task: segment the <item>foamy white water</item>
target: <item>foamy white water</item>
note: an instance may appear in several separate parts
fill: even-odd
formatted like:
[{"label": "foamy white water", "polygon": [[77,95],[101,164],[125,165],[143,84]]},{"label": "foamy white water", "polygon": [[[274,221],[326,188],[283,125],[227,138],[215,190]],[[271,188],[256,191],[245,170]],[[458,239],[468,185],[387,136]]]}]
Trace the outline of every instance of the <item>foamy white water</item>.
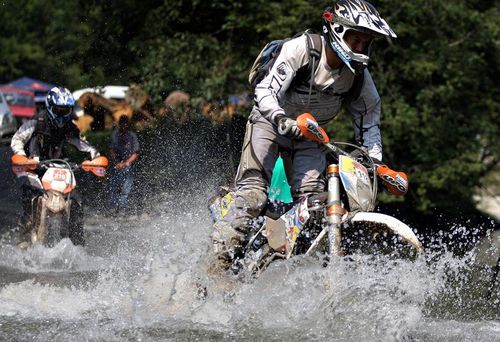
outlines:
[{"label": "foamy white water", "polygon": [[[490,299],[484,299],[487,273],[474,276],[476,257],[472,252],[459,259],[446,252],[430,252],[423,258],[413,261],[367,256],[350,259],[335,259],[324,269],[316,260],[299,257],[289,262],[275,262],[259,279],[244,282],[210,269],[209,240],[211,220],[206,209],[206,201],[215,187],[205,182],[194,187],[203,191],[187,191],[179,195],[165,194],[152,202],[147,214],[118,219],[90,215],[86,219],[88,242],[86,247],[74,247],[66,239],[51,249],[37,247],[27,251],[16,250],[12,241],[3,241],[0,246],[0,340],[87,340],[91,341],[218,340],[278,340],[401,341],[500,341],[499,300],[498,293],[493,293]],[[199,294],[204,287],[208,293],[206,297]]]}]

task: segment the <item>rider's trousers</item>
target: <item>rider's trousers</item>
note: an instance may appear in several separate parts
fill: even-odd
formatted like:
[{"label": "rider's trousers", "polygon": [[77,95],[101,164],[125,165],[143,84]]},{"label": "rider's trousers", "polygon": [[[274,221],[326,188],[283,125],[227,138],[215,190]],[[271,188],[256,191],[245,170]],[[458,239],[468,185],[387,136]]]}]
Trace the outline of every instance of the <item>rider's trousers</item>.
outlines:
[{"label": "rider's trousers", "polygon": [[133,170],[131,166],[127,167],[127,168],[120,170],[115,169],[111,171],[109,180],[110,194],[111,197],[110,200],[111,207],[115,209],[128,209],[129,196],[131,192],[133,186],[134,178],[134,174]]},{"label": "rider's trousers", "polygon": [[236,185],[236,203],[231,209],[232,226],[244,233],[248,231],[249,220],[259,215],[266,205],[269,185],[275,163],[280,153],[288,155],[291,160],[291,169],[286,172],[290,175],[289,180],[294,198],[315,194],[325,190],[325,180],[322,174],[326,167],[326,159],[318,143],[302,139],[293,139],[279,134],[276,127],[267,120],[261,116],[251,116],[247,124],[241,159],[235,181]]}]

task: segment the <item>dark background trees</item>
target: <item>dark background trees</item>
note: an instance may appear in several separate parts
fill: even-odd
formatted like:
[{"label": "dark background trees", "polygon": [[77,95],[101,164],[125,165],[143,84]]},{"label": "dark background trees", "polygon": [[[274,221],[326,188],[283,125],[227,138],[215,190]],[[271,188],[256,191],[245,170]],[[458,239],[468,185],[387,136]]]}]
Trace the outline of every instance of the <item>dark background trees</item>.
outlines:
[{"label": "dark background trees", "polygon": [[[0,84],[21,76],[28,76],[68,86],[73,89],[94,85],[140,83],[158,105],[171,90],[180,89],[207,100],[224,99],[227,95],[248,91],[247,80],[248,69],[261,48],[270,40],[289,36],[306,28],[320,29],[321,10],[331,1],[304,0],[276,1],[267,0],[237,1],[222,0],[206,1],[169,0],[165,1],[53,1],[20,1],[4,1],[0,6],[0,21],[2,28],[0,39]],[[499,58],[500,4],[494,1],[383,0],[373,2],[399,36],[393,41],[380,40],[374,44],[370,69],[383,99],[382,125],[385,160],[395,167],[409,172],[413,189],[402,205],[425,212],[438,208],[457,212],[472,207],[472,195],[484,175],[496,165],[500,151],[499,134]],[[352,134],[348,115],[342,115],[327,127],[336,139],[349,139]]]}]

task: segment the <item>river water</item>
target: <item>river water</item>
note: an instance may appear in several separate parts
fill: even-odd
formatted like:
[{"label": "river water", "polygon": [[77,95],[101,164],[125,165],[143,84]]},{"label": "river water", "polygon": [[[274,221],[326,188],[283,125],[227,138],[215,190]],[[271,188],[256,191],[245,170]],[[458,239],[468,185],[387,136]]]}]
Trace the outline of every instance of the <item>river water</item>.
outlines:
[{"label": "river water", "polygon": [[4,234],[0,247],[0,340],[17,341],[48,341],[84,340],[93,341],[217,340],[271,340],[410,341],[500,341],[499,293],[491,293],[488,300],[488,270],[477,266],[497,249],[482,250],[481,254],[469,253],[459,259],[444,251],[434,251],[415,261],[393,260],[386,257],[361,257],[355,260],[337,259],[324,269],[314,260],[297,258],[291,262],[276,263],[257,280],[237,280],[212,268],[207,247],[210,223],[205,204],[208,193],[190,193],[180,197],[160,196],[147,213],[119,219],[88,214],[86,220],[88,245],[84,248],[74,246],[66,239],[51,249],[36,247],[27,251],[17,250],[13,245],[12,234]]},{"label": "river water", "polygon": [[[87,246],[75,247],[67,240],[63,240],[51,250],[38,246],[26,251],[14,247],[16,238],[14,231],[4,230],[0,240],[0,341],[228,341],[241,340],[274,341],[293,340],[310,341],[500,341],[500,303],[498,283],[492,277],[500,246],[498,231],[486,238],[471,251],[456,257],[439,242],[446,236],[438,235],[426,245],[431,246],[423,257],[412,261],[395,259],[385,256],[360,256],[353,259],[336,258],[324,269],[316,260],[299,257],[287,262],[275,262],[259,279],[238,279],[215,268],[209,253],[209,238],[211,222],[206,206],[207,201],[218,183],[216,167],[177,191],[167,191],[148,198],[142,211],[125,217],[114,218],[103,216],[98,210],[88,211],[85,218]],[[181,163],[174,167],[187,177],[196,171],[197,160],[187,160],[193,167]],[[476,229],[464,224],[456,226],[455,231]],[[178,150],[184,141],[179,141],[177,145],[168,144],[172,150]]]}]

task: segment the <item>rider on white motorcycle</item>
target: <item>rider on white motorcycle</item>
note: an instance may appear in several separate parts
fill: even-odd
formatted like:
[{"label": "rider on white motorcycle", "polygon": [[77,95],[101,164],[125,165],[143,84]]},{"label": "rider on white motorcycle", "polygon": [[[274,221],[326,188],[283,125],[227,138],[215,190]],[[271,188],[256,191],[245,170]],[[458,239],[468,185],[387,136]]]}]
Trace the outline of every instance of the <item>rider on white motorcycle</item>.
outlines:
[{"label": "rider on white motorcycle", "polygon": [[[92,159],[99,157],[99,152],[90,144],[81,138],[79,129],[72,120],[75,101],[70,91],[62,87],[54,87],[48,93],[45,100],[46,110],[40,112],[32,119],[23,124],[14,135],[11,141],[11,148],[14,154],[26,156],[37,161],[49,159],[60,159],[64,143],[69,143],[74,146],[80,151],[89,153]],[[29,247],[32,211],[32,199],[40,194],[25,181],[21,184],[23,213],[18,225],[20,233],[18,247],[25,248]],[[75,225],[81,225],[81,201],[76,197],[72,211]],[[70,238],[75,245],[84,243],[81,226],[70,232]]]},{"label": "rider on white motorcycle", "polygon": [[[371,4],[362,0],[339,0],[333,6],[326,9],[323,14],[323,28],[321,56],[313,77],[304,82],[293,82],[297,72],[309,62],[307,37],[303,35],[285,42],[268,75],[255,88],[255,104],[248,119],[242,154],[235,181],[236,187],[235,201],[224,218],[215,223],[212,238],[215,251],[223,258],[229,257],[242,246],[253,219],[261,214],[267,202],[268,189],[274,165],[280,153],[289,155],[292,160],[292,172],[291,187],[294,198],[313,195],[323,191],[325,187],[323,172],[326,167],[326,160],[318,143],[305,139],[295,123],[295,119],[304,112],[311,112],[322,126],[335,117],[344,106],[353,117],[354,133],[358,144],[366,149],[370,156],[378,160],[382,160],[382,145],[379,127],[380,121],[381,101],[367,66],[369,61],[369,52],[373,39],[380,37],[396,38],[394,32]],[[355,82],[361,76],[361,81],[359,93],[354,97],[350,95]],[[283,135],[278,134],[278,126],[288,133]]]}]

